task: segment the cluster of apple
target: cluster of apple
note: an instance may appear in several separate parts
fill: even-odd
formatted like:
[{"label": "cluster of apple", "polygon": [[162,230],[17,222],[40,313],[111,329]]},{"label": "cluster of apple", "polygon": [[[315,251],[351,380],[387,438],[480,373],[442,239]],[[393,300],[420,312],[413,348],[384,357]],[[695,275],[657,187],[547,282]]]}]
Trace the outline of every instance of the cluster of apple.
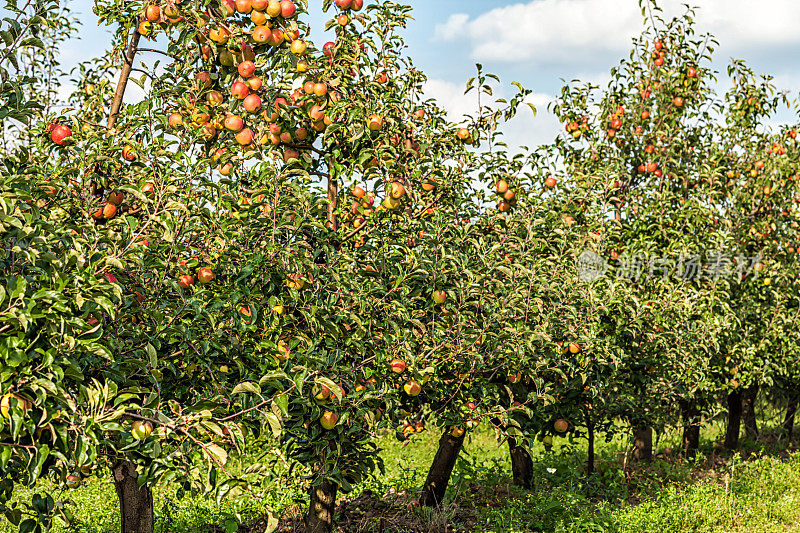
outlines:
[{"label": "cluster of apple", "polygon": [[509,211],[517,204],[517,195],[509,186],[506,180],[500,179],[495,184],[495,191],[500,198],[497,207],[499,211],[504,213]]},{"label": "cluster of apple", "polygon": [[[406,394],[411,397],[416,397],[421,393],[422,389],[420,382],[412,378],[406,381],[403,385],[403,389]],[[401,375],[405,373],[406,369],[406,363],[401,359],[395,358],[390,363],[391,370],[396,374]]]},{"label": "cluster of apple", "polygon": [[[197,72],[193,90],[179,99],[181,110],[169,114],[168,123],[172,129],[192,128],[201,142],[211,141],[225,131],[232,133],[234,144],[251,153],[257,145],[289,145],[282,155],[287,162],[301,155],[291,144],[305,141],[310,137],[309,129],[322,132],[331,122],[324,112],[323,105],[314,105],[298,90],[290,96],[269,88],[258,73],[257,56],[271,47],[287,47],[295,55],[301,56],[307,52],[307,43],[300,38],[300,29],[296,21],[297,5],[290,0],[222,0],[218,9],[208,11],[208,27],[204,16],[197,19],[199,52],[203,61],[215,63],[210,69]],[[210,154],[211,160],[223,175],[230,175],[234,164],[221,159],[229,151],[223,145]],[[328,94],[327,84],[315,83],[311,89],[314,96]],[[235,32],[233,28],[245,27],[250,23],[234,19],[248,14],[253,29]],[[307,60],[297,62],[297,72],[306,72],[310,68]],[[214,50],[207,40],[213,41],[218,51],[217,57],[212,58]],[[262,117],[268,126],[260,128],[256,125]],[[223,22],[229,18],[234,18],[230,23]]]},{"label": "cluster of apple", "polygon": [[[340,404],[346,396],[345,388],[340,384],[337,385],[339,394],[337,396],[326,384],[319,384],[314,387],[313,393],[315,402],[321,406],[326,406],[330,403],[332,399],[336,399]],[[334,410],[330,409],[325,409],[319,419],[321,426],[326,430],[333,430],[337,423],[339,418],[338,413]]]},{"label": "cluster of apple", "polygon": [[585,116],[581,118],[580,124],[577,120],[568,121],[565,126],[567,133],[571,135],[575,139],[579,139],[584,132],[588,130],[588,118]]},{"label": "cluster of apple", "polygon": [[[210,267],[200,267],[197,272],[197,281],[202,284],[207,284],[214,280],[216,276]],[[195,284],[195,279],[191,274],[182,274],[178,279],[179,286],[185,289],[187,289]]]}]

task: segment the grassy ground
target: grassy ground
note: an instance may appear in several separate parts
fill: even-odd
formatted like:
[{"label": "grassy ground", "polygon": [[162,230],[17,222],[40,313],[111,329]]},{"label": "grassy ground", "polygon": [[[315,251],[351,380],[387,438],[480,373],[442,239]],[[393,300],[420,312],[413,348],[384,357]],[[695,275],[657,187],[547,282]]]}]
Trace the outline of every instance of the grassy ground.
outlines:
[{"label": "grassy ground", "polygon": [[[742,454],[722,454],[714,444],[720,428],[713,425],[705,431],[702,453],[690,464],[668,451],[677,445],[678,434],[667,435],[659,442],[657,458],[648,465],[622,471],[625,442],[602,443],[598,456],[598,472],[588,481],[583,473],[584,450],[557,439],[554,453],[535,449],[535,488],[526,492],[510,485],[510,465],[506,446],[499,446],[488,428],[471,435],[456,466],[448,493],[448,505],[440,512],[416,507],[414,493],[421,486],[436,448],[437,434],[426,431],[401,444],[389,436],[382,440],[386,476],[365,483],[358,493],[346,494],[340,505],[341,532],[352,533],[376,531],[419,532],[482,532],[509,533],[539,531],[600,532],[775,532],[800,531],[800,457],[796,442],[790,449],[771,443],[745,443]],[[291,531],[303,504],[304,492],[299,484],[285,479],[265,489],[263,503],[251,498],[231,499],[218,503],[211,499],[190,496],[178,501],[174,499],[175,487],[161,487],[156,492],[157,531],[173,533],[235,531],[240,524],[254,524],[267,504],[284,517],[282,531]],[[95,478],[69,494],[76,518],[72,526],[58,530],[92,533],[119,531],[116,496],[109,478]],[[257,527],[240,526],[239,531],[264,531],[263,521]],[[0,533],[14,531],[8,523],[0,522]],[[23,498],[31,494],[21,489],[18,496]]]}]

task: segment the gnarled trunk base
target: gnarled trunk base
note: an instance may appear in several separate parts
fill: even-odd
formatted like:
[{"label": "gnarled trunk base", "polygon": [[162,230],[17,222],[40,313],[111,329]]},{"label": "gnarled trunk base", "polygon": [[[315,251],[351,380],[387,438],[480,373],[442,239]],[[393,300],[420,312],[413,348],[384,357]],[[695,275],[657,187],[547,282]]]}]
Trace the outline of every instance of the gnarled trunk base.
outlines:
[{"label": "gnarled trunk base", "polygon": [[682,419],[684,425],[684,429],[682,443],[682,451],[687,458],[694,458],[699,447],[699,443],[701,419],[701,413],[694,402],[684,400],[679,401]]},{"label": "gnarled trunk base", "polygon": [[120,503],[121,533],[154,533],[154,509],[152,492],[148,486],[138,487],[137,482],[138,476],[135,463],[124,460],[119,460],[113,466],[114,485]]},{"label": "gnarled trunk base", "polygon": [[336,496],[338,489],[337,485],[328,481],[324,481],[320,484],[310,488],[310,500],[309,509],[305,519],[307,533],[329,533],[333,531]]},{"label": "gnarled trunk base", "polygon": [[634,461],[651,461],[653,454],[653,431],[652,427],[634,427],[633,432],[633,453],[632,457]]},{"label": "gnarled trunk base", "polygon": [[747,437],[753,440],[758,439],[759,433],[757,425],[755,406],[759,390],[758,384],[745,390],[742,399],[742,416],[744,421],[745,433]]},{"label": "gnarled trunk base", "polygon": [[517,445],[515,438],[509,438],[508,442],[512,467],[513,483],[518,486],[528,489],[532,487],[533,471],[533,462],[531,457],[526,449]]},{"label": "gnarled trunk base", "polygon": [[426,479],[419,502],[422,506],[439,507],[443,502],[448,483],[465,438],[465,433],[458,437],[453,436],[448,427],[440,439],[438,449]]},{"label": "gnarled trunk base", "polygon": [[725,442],[725,447],[730,450],[734,450],[738,448],[739,437],[741,425],[742,411],[742,391],[738,389],[731,392],[727,397],[728,413]]}]

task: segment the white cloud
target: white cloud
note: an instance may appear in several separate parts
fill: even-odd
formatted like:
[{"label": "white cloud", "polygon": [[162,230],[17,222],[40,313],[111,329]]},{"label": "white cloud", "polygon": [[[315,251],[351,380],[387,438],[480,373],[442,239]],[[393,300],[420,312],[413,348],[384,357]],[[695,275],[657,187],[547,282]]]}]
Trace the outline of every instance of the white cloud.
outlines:
[{"label": "white cloud", "polygon": [[[560,127],[558,120],[547,111],[547,106],[554,98],[550,95],[539,93],[533,93],[525,101],[532,103],[537,109],[536,117],[527,106],[521,106],[516,117],[510,122],[501,127],[505,137],[505,141],[511,149],[520,146],[534,147],[540,144],[551,142],[555,137]],[[433,98],[446,111],[449,120],[458,122],[463,119],[464,115],[475,115],[477,111],[477,102],[475,90],[464,95],[465,86],[439,79],[429,79],[424,88],[424,98]],[[494,99],[504,97],[509,97],[512,89],[503,87],[493,84]]]},{"label": "white cloud", "polygon": [[[636,0],[536,0],[491,10],[474,18],[461,14],[454,14],[443,24],[437,25],[433,38],[445,41],[463,40],[469,43],[473,58],[480,61],[501,61],[505,62],[528,61],[536,63],[582,63],[604,53],[626,51],[632,38],[642,30],[643,21]],[[726,48],[740,50],[748,47],[789,46],[800,43],[800,34],[797,30],[797,22],[800,18],[800,2],[794,0],[694,0],[698,4],[697,27],[700,33],[712,32]],[[683,1],[669,0],[665,5],[665,17],[681,13]]]}]

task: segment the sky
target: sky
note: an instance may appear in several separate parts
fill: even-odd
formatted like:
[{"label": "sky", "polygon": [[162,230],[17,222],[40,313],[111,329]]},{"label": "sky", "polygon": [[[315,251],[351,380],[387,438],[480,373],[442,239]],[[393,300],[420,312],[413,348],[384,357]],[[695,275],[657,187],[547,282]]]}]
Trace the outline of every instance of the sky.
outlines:
[{"label": "sky", "polygon": [[[502,81],[495,94],[510,96],[515,91],[510,82],[516,81],[535,92],[530,99],[540,111],[535,117],[526,107],[506,130],[510,144],[532,146],[551,141],[561,128],[554,117],[546,112],[547,103],[558,93],[565,80],[579,79],[604,84],[608,79],[608,73],[630,49],[631,39],[642,30],[643,20],[637,0],[394,0],[412,5],[414,18],[404,34],[410,56],[429,78],[425,94],[437,99],[454,120],[475,109],[475,97],[463,95],[466,81],[475,73],[475,63],[481,63],[485,71],[498,74]],[[723,73],[732,57],[745,60],[755,71],[773,74],[778,88],[790,90],[796,98],[800,84],[800,0],[659,0],[667,15],[681,13],[685,2],[696,7],[697,34],[712,33],[719,42],[713,67]],[[67,69],[107,48],[111,39],[107,28],[98,27],[91,0],[73,0],[68,4],[81,23],[80,39],[66,44],[61,51],[63,64]],[[311,38],[319,44],[327,40],[321,28],[328,17],[321,13],[322,0],[309,0]],[[129,99],[141,97],[131,91]]]}]

